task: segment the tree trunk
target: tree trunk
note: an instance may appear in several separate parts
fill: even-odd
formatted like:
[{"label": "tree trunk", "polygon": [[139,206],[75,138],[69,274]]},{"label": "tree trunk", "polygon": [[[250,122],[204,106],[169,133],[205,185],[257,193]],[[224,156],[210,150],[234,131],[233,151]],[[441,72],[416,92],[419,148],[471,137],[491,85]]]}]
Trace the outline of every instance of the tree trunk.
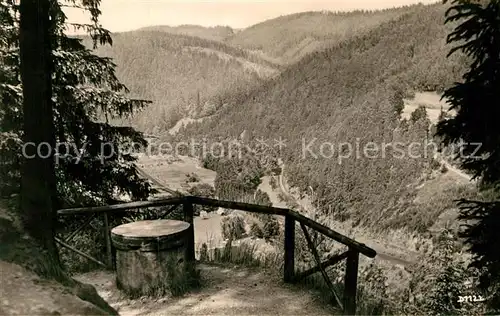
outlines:
[{"label": "tree trunk", "polygon": [[23,136],[24,143],[21,188],[21,207],[23,220],[26,231],[47,251],[53,264],[60,266],[59,258],[54,239],[55,215],[54,203],[57,201],[56,182],[54,163],[55,136],[54,135],[51,80],[52,71],[50,35],[50,0],[21,0],[20,7],[20,56],[21,76],[23,91],[23,115],[24,119]]}]

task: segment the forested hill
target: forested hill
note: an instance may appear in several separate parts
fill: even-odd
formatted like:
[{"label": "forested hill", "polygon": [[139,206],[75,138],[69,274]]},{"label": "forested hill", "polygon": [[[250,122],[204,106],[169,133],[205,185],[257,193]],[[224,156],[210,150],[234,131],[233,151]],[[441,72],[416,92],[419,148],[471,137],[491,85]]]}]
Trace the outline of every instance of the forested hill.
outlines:
[{"label": "forested hill", "polygon": [[[277,74],[277,66],[244,51],[219,42],[185,35],[177,35],[162,31],[134,31],[113,34],[113,46],[100,46],[96,51],[100,55],[112,57],[117,66],[117,76],[129,89],[134,97],[152,100],[153,104],[142,113],[133,118],[131,122],[121,122],[133,125],[144,131],[159,133],[173,126],[177,120],[185,116],[208,115],[225,104],[236,92],[243,93],[261,81]],[[91,45],[90,40],[86,42]]]},{"label": "forested hill", "polygon": [[130,120],[117,120],[112,123],[132,125],[143,131],[151,133],[161,133],[172,127],[180,118],[206,116],[214,113],[226,104],[234,104],[247,97],[248,92],[260,86],[265,80],[274,76],[284,69],[282,65],[301,58],[306,54],[367,32],[384,22],[398,17],[410,8],[400,8],[386,11],[344,13],[340,14],[313,12],[296,14],[267,21],[238,32],[228,27],[205,27],[193,25],[169,26],[153,26],[134,31],[113,34],[113,46],[100,47],[96,53],[112,57],[117,66],[117,77],[125,83],[135,97],[145,98],[154,101],[150,107]]},{"label": "forested hill", "polygon": [[288,64],[295,62],[307,54],[315,51],[333,46],[334,44],[361,34],[370,30],[387,21],[398,17],[409,10],[409,6],[401,8],[370,12],[371,11],[358,11],[342,13],[324,12],[306,12],[279,17],[255,25],[235,34],[227,39],[227,44],[258,52],[279,63]]},{"label": "forested hill", "polygon": [[[201,135],[211,137],[236,137],[246,130],[248,135],[269,139],[271,147],[275,144],[272,140],[281,137],[287,140],[287,147],[284,151],[285,162],[288,167],[287,176],[292,183],[304,189],[311,185],[319,198],[316,202],[324,210],[330,212],[340,219],[352,219],[359,223],[370,224],[377,223],[380,229],[385,225],[393,227],[410,226],[419,229],[426,229],[442,210],[436,209],[418,213],[414,208],[401,205],[407,187],[417,183],[433,163],[432,155],[425,157],[422,152],[412,153],[422,158],[409,158],[407,154],[402,158],[389,148],[383,156],[379,153],[374,159],[364,156],[353,156],[338,162],[339,142],[349,142],[354,148],[358,143],[361,149],[368,142],[374,142],[381,147],[384,143],[401,142],[407,144],[412,141],[423,142],[428,135],[429,124],[425,117],[408,122],[401,122],[395,110],[402,105],[402,98],[408,91],[441,90],[459,79],[464,70],[465,61],[459,57],[445,58],[450,48],[445,46],[445,40],[450,28],[444,26],[445,5],[440,5],[414,6],[399,18],[382,24],[368,33],[339,44],[330,49],[310,55],[286,70],[277,78],[269,81],[254,91],[250,97],[224,109],[221,114],[199,125],[193,125],[184,132],[184,136]],[[303,146],[317,137],[312,149],[317,155],[322,141],[333,143],[335,154],[330,158],[331,148],[326,146],[326,158],[302,157]],[[404,147],[406,154],[409,149]]]},{"label": "forested hill", "polygon": [[160,25],[158,26],[152,26],[139,29],[139,30],[156,31],[160,31],[168,33],[192,36],[215,41],[223,41],[236,33],[234,31],[231,27],[225,26],[205,27],[197,25],[184,25],[174,26]]}]

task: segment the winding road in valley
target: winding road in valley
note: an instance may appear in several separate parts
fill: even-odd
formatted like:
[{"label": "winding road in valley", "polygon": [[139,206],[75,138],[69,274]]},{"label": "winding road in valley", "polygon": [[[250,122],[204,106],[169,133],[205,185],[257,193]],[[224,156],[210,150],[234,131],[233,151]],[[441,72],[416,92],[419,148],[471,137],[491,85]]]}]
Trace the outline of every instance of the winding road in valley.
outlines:
[{"label": "winding road in valley", "polygon": [[[369,237],[360,236],[355,234],[349,234],[350,227],[346,227],[343,223],[333,223],[333,228],[341,233],[359,241],[367,245],[377,251],[377,255],[376,260],[381,260],[396,265],[407,267],[417,260],[419,254],[414,251],[406,249],[401,246],[388,243],[387,241],[379,240]],[[278,178],[279,190],[288,200],[293,201],[304,215],[308,215],[315,211],[309,203],[305,203],[293,195],[287,187],[285,172],[286,167],[283,161],[279,160],[279,165],[282,171]],[[138,172],[144,177],[152,181],[156,188],[166,192],[172,195],[182,195],[182,192],[171,189],[167,187],[159,180],[154,177],[148,172],[141,168],[137,167]],[[466,182],[470,181],[471,177],[450,164],[440,157],[434,157],[447,167],[448,171],[457,175],[462,181]],[[272,189],[268,188],[266,191]]]},{"label": "winding road in valley", "polygon": [[457,175],[461,178],[466,182],[476,182],[474,181],[472,176],[468,174],[454,166],[449,163],[449,162],[442,158],[437,155],[434,157],[443,165],[447,168],[448,171],[453,173]]},{"label": "winding road in valley", "polygon": [[[397,249],[396,252],[401,253],[402,251],[401,247],[393,246],[395,247],[388,247],[379,242],[371,240],[367,241],[361,239],[355,236],[350,236],[360,242],[364,242],[370,247],[377,251],[377,255],[376,259],[387,261],[396,265],[407,266],[412,265],[411,255],[409,254],[404,256],[403,258],[392,255],[389,248]],[[305,206],[292,195],[286,187],[286,181],[283,176],[285,168],[285,164],[280,159],[279,163],[282,171],[278,178],[279,188],[281,192],[289,199],[297,204],[301,209],[303,214],[308,214],[308,207]],[[152,181],[155,187],[160,190],[175,196],[182,195],[182,192],[170,189],[162,182],[154,177],[148,172],[137,166],[137,170],[141,176]],[[199,234],[203,235],[208,234],[208,231],[213,230],[213,227],[209,227]],[[333,227],[341,233],[345,234],[345,232],[337,228],[339,227]],[[217,223],[217,227],[221,224]],[[412,257],[416,257],[414,253]]]},{"label": "winding road in valley", "polygon": [[[406,267],[412,265],[418,254],[414,252],[407,251],[403,258],[395,256],[390,253],[396,252],[401,253],[401,247],[397,246],[388,246],[384,243],[377,241],[372,240],[370,241],[366,241],[356,237],[357,236],[347,236],[356,240],[364,243],[368,246],[374,249],[377,253],[376,260],[383,260],[391,263],[396,265],[400,265]],[[278,181],[281,192],[287,197],[296,203],[300,208],[303,214],[311,213],[312,210],[308,210],[304,205],[291,194],[285,185],[286,179],[285,181],[284,176],[285,165],[281,159],[279,159],[279,164],[281,168],[281,173],[278,177]],[[337,226],[332,228],[338,230]],[[345,232],[339,231],[340,233],[345,234]]]}]

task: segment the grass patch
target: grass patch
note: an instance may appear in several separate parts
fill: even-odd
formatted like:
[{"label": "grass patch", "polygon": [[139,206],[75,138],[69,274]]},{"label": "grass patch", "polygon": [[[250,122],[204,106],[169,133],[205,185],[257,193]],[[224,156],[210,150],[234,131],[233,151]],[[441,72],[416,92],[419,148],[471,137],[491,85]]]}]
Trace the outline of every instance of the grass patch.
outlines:
[{"label": "grass patch", "polygon": [[200,262],[207,263],[229,264],[240,265],[246,267],[265,267],[263,268],[271,267],[278,268],[278,270],[283,268],[283,261],[278,253],[258,253],[258,246],[247,242],[242,242],[236,245],[233,240],[229,239],[223,247],[211,247],[205,243],[201,244],[198,248],[199,257]]}]

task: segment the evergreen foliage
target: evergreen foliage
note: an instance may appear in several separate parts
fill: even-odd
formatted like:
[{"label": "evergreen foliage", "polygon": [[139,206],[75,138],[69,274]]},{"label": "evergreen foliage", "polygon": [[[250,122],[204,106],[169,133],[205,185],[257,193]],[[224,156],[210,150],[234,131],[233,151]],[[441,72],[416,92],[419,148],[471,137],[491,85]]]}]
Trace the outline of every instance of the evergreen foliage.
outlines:
[{"label": "evergreen foliage", "polygon": [[[464,56],[457,54],[447,60],[446,35],[454,25],[443,25],[446,7],[437,4],[429,6],[415,6],[405,9],[403,14],[382,23],[366,32],[339,42],[328,49],[311,53],[286,69],[277,77],[267,81],[249,94],[226,107],[217,115],[200,123],[187,126],[182,132],[185,138],[202,137],[213,141],[235,139],[245,130],[251,135],[250,147],[256,152],[255,159],[262,161],[265,157],[282,158],[286,166],[285,177],[289,184],[306,193],[310,185],[315,193],[315,206],[325,214],[342,221],[350,219],[356,224],[371,226],[377,225],[376,229],[401,228],[423,231],[430,227],[436,218],[430,217],[410,203],[416,185],[426,177],[433,162],[432,150],[426,151],[426,140],[430,140],[428,119],[423,115],[415,115],[412,121],[401,121],[399,115],[403,100],[416,91],[434,90],[441,91],[452,85],[466,65]],[[363,148],[372,142],[378,144],[377,159],[363,155]],[[286,141],[286,147],[279,153],[275,146],[280,137]],[[260,150],[258,139],[264,140],[269,148]],[[418,149],[408,147],[412,142],[422,144]],[[433,216],[438,216],[444,208],[432,211]],[[352,145],[350,156],[347,146],[340,148],[343,143]],[[384,147],[388,144],[400,144],[398,148]],[[311,142],[312,156],[306,149]],[[362,149],[356,154],[356,145]],[[224,174],[229,168],[221,168]]]},{"label": "evergreen foliage", "polygon": [[[65,28],[69,26],[88,31],[94,44],[112,44],[109,32],[101,27],[98,21],[98,3],[85,3],[84,8],[91,12],[92,20],[91,24],[76,24],[68,23],[62,9],[62,3],[52,1],[51,17],[54,22],[51,30],[53,67],[52,85],[53,91],[55,135],[57,144],[56,167],[60,206],[70,206],[109,203],[113,202],[118,194],[129,194],[135,199],[145,199],[153,192],[149,184],[140,178],[134,167],[135,158],[125,151],[127,145],[133,143],[145,146],[146,142],[142,134],[130,127],[111,126],[108,119],[130,116],[148,105],[149,101],[128,98],[126,94],[128,90],[118,79],[115,73],[116,66],[110,58],[100,57],[84,46],[81,39],[70,37],[64,34]],[[2,194],[18,193],[19,173],[22,149],[21,136],[22,138],[21,84],[19,80],[19,66],[16,7],[13,3],[2,2],[2,63],[0,92],[2,99],[0,118],[2,138],[2,176]]]},{"label": "evergreen foliage", "polygon": [[[133,117],[113,120],[118,125],[132,125],[147,133],[160,134],[170,129],[181,119],[185,117],[198,118],[212,115],[229,103],[239,94],[245,95],[264,80],[276,74],[280,70],[278,66],[244,50],[238,49],[220,42],[197,37],[152,30],[140,30],[113,34],[113,46],[100,46],[95,51],[96,55],[110,57],[119,66],[116,73],[118,78],[129,87],[135,97],[148,99],[154,101],[148,108]],[[89,38],[84,38],[85,45],[90,48],[92,44]]]},{"label": "evergreen foliage", "polygon": [[[208,198],[215,198],[215,189],[209,184],[203,183],[192,186],[189,190],[189,194],[193,196],[196,196]],[[196,216],[199,216],[200,212],[204,211],[208,213],[215,211],[218,207],[208,206],[194,205],[195,209],[194,211]]]},{"label": "evergreen foliage", "polygon": [[288,15],[265,21],[245,29],[228,38],[226,42],[238,47],[263,52],[269,59],[282,64],[293,64],[309,53],[326,48],[348,39],[353,36],[365,33],[389,20],[396,19],[409,10],[409,6],[396,9],[375,11],[358,10],[351,12],[305,12]]},{"label": "evergreen foliage", "polygon": [[443,119],[438,125],[438,135],[442,137],[445,144],[460,144],[460,161],[463,168],[474,173],[475,177],[481,179],[483,189],[489,189],[483,200],[475,201],[464,199],[460,202],[461,214],[460,218],[467,226],[460,236],[465,237],[473,256],[472,267],[483,269],[480,281],[481,288],[489,293],[488,304],[491,311],[496,314],[500,309],[500,257],[496,246],[500,238],[499,198],[498,190],[500,182],[500,131],[498,121],[500,110],[498,105],[500,81],[500,4],[499,0],[479,1],[453,0],[451,8],[447,12],[447,23],[458,21],[461,23],[449,34],[447,42],[455,45],[448,56],[460,51],[471,59],[469,68],[461,80],[445,91],[444,96],[448,98],[451,108],[458,112],[454,118]]}]

